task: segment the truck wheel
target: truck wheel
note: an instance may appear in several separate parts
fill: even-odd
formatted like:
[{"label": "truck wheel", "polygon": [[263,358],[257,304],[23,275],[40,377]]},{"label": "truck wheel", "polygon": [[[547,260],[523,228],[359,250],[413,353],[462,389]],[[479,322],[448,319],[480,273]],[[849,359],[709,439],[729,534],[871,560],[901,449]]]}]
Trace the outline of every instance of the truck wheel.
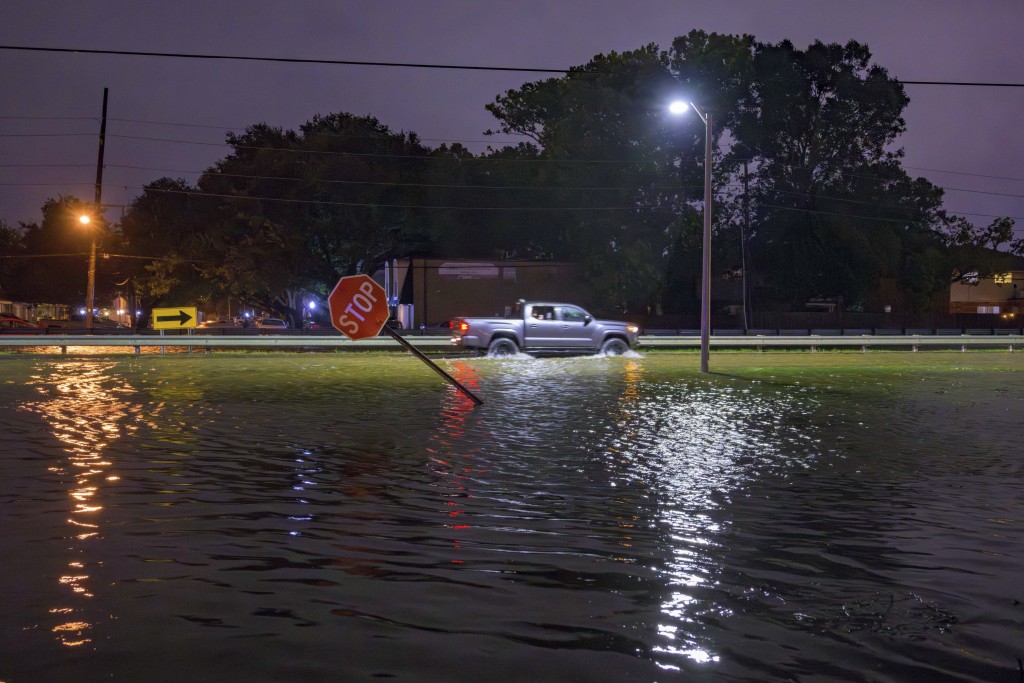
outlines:
[{"label": "truck wheel", "polygon": [[623,340],[619,338],[612,338],[604,342],[601,348],[601,354],[608,356],[621,356],[629,350],[629,345]]},{"label": "truck wheel", "polygon": [[506,338],[500,338],[492,341],[488,348],[488,357],[510,357],[516,355],[519,350],[517,345],[513,340]]}]

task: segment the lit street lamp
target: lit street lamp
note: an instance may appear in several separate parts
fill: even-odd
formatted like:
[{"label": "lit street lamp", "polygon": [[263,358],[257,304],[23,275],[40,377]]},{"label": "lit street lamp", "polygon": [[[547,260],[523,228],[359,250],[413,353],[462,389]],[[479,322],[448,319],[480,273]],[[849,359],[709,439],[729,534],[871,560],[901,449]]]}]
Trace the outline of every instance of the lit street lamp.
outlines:
[{"label": "lit street lamp", "polygon": [[711,239],[712,201],[712,117],[709,111],[703,114],[691,103],[677,100],[670,104],[669,110],[672,114],[681,115],[691,107],[705,125],[706,138],[705,143],[704,214],[702,254],[701,306],[701,373],[709,373],[710,299]]},{"label": "lit street lamp", "polygon": [[[91,244],[88,268],[86,303],[85,326],[87,330],[93,329],[93,317],[96,267],[97,237],[95,230],[91,237]],[[79,216],[79,222],[84,226],[89,226],[91,222],[91,217],[87,214],[83,214]]]}]

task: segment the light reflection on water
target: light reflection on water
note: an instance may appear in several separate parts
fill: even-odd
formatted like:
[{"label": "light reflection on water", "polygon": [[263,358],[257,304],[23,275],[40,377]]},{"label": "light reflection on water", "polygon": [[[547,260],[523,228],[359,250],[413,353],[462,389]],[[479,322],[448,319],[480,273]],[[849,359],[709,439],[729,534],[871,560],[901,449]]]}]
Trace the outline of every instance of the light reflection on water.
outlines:
[{"label": "light reflection on water", "polygon": [[[8,582],[24,588],[13,608],[0,615],[0,632],[15,635],[0,646],[0,680],[118,677],[155,680],[186,658],[197,680],[330,680],[401,676],[442,680],[670,680],[677,675],[777,681],[816,676],[902,680],[914,670],[981,681],[1014,671],[1013,594],[1023,541],[1011,535],[1020,522],[1021,467],[1010,439],[991,438],[982,449],[957,426],[992,427],[993,416],[1019,414],[1023,373],[982,358],[980,371],[921,367],[878,373],[840,357],[824,369],[787,359],[779,369],[717,359],[720,374],[701,378],[689,357],[445,360],[446,371],[487,401],[479,407],[410,358],[313,356],[131,358],[69,361],[4,360],[4,397],[2,445],[14,455],[0,463],[5,493]],[[57,652],[35,636],[44,623]]]},{"label": "light reflection on water", "polygon": [[737,387],[703,381],[642,383],[644,363],[633,360],[625,362],[619,414],[603,445],[614,487],[636,485],[657,493],[658,503],[655,524],[665,532],[664,562],[659,568],[667,591],[661,609],[666,618],[657,628],[662,641],[651,646],[657,662],[666,669],[677,670],[679,656],[698,663],[719,662],[713,639],[702,635],[699,623],[731,616],[732,609],[704,596],[722,570],[712,561],[716,553],[710,552],[727,532],[715,511],[727,504],[735,493],[768,468],[807,466],[818,452],[816,429],[805,418],[810,409],[807,399],[791,392],[755,392],[750,385]]},{"label": "light reflection on water", "polygon": [[103,532],[101,525],[105,488],[116,484],[120,477],[104,452],[113,440],[130,437],[138,426],[139,410],[133,399],[134,390],[110,371],[114,365],[109,362],[86,362],[74,365],[47,364],[27,379],[27,384],[37,390],[39,398],[22,405],[24,411],[41,414],[65,456],[53,461],[48,470],[69,486],[68,539],[72,541],[66,573],[56,579],[62,588],[60,601],[47,611],[62,622],[51,627],[58,643],[68,647],[80,647],[93,641],[88,635],[93,625],[89,620],[102,611],[87,607],[83,600],[97,597],[89,572],[103,563],[92,551],[92,545]]}]

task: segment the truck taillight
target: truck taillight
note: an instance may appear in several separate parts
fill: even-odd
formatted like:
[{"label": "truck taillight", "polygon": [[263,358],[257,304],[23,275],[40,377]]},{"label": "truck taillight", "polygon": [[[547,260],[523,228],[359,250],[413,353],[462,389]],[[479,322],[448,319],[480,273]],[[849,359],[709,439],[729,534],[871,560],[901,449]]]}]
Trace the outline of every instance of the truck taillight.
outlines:
[{"label": "truck taillight", "polygon": [[469,322],[464,321],[459,321],[457,328],[460,334],[465,334],[470,328]]}]

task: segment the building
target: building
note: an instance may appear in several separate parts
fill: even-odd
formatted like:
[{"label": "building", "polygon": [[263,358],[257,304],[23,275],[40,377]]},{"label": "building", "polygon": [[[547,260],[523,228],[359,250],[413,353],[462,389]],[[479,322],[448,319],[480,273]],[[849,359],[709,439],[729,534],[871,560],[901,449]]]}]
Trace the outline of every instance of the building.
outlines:
[{"label": "building", "polygon": [[960,280],[950,285],[949,313],[992,314],[1015,316],[1024,313],[1024,271],[1012,271],[983,277],[975,273],[969,273]]},{"label": "building", "polygon": [[46,318],[53,318],[68,319],[69,306],[62,304],[32,303],[7,300],[0,300],[0,315],[12,315],[33,322]]},{"label": "building", "polygon": [[405,328],[437,327],[457,316],[503,316],[509,313],[514,302],[519,299],[563,301],[587,306],[589,302],[576,276],[576,267],[573,263],[549,261],[456,260],[452,259],[413,258],[395,260],[376,278],[383,281],[391,303],[397,310],[396,316]]}]

